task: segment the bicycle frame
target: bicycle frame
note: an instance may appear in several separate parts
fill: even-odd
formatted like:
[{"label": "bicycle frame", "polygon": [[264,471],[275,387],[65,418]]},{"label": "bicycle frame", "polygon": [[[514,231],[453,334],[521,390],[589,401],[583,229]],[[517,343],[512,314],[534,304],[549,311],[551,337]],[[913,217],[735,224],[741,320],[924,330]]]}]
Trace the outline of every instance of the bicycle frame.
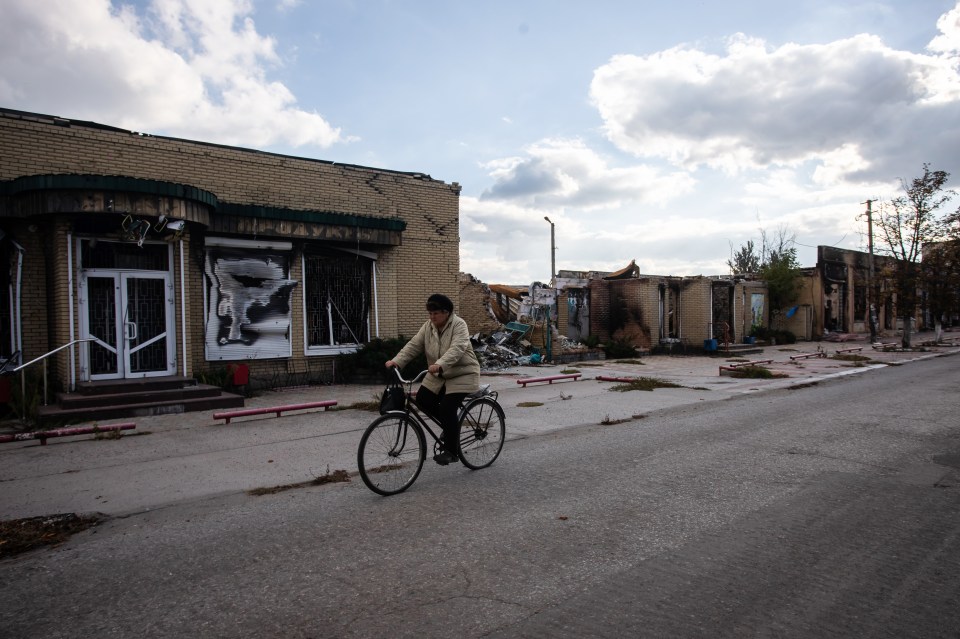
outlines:
[{"label": "bicycle frame", "polygon": [[[404,379],[397,368],[392,368],[394,373],[400,383],[406,387],[404,395],[405,401],[403,411],[389,411],[393,412],[402,412],[415,421],[429,434],[436,444],[440,444],[440,437],[431,428],[427,422],[427,418],[442,432],[442,426],[437,418],[421,410],[416,404],[415,398],[412,393],[413,385],[419,382],[424,378],[428,371],[423,371],[411,380]],[[469,408],[474,401],[483,397],[489,397],[496,401],[498,393],[486,390],[489,385],[484,387],[484,392],[478,396],[468,396],[458,410],[458,418],[462,419],[463,411]]]},{"label": "bicycle frame", "polygon": [[424,370],[412,380],[407,380],[403,378],[397,368],[392,368],[399,382],[405,386],[405,402],[403,411],[389,411],[392,412],[402,412],[415,421],[424,430],[429,434],[437,445],[440,441],[440,437],[435,433],[427,422],[427,418],[440,429],[441,423],[434,417],[420,410],[416,405],[415,399],[412,395],[413,385],[422,380],[428,372]]}]

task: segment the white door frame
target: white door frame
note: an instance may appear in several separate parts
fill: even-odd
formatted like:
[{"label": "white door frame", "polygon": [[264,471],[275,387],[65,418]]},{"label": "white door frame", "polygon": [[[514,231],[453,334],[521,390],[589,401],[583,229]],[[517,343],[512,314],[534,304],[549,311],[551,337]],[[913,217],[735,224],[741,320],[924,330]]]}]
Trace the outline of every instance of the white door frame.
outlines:
[{"label": "white door frame", "polygon": [[[81,368],[80,378],[86,380],[127,379],[165,376],[177,374],[176,344],[175,302],[172,272],[166,271],[107,269],[86,269],[79,272],[79,314],[81,338],[93,338],[94,342],[85,342],[80,350]],[[138,339],[139,327],[128,316],[130,306],[128,282],[139,279],[157,279],[163,281],[163,296],[164,330],[146,342],[129,347],[130,343]],[[114,286],[114,308],[115,318],[114,343],[110,344],[90,335],[90,299],[88,286],[90,278],[112,279]],[[159,340],[166,340],[166,367],[159,370],[133,372],[131,356]],[[96,344],[117,354],[115,371],[95,375],[91,373],[90,344]]]}]

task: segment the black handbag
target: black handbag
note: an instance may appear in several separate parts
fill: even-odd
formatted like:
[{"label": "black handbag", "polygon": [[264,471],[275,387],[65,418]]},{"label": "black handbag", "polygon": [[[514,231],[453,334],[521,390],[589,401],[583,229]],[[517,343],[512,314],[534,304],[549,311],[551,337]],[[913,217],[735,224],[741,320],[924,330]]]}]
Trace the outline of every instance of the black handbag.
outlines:
[{"label": "black handbag", "polygon": [[379,414],[384,414],[391,411],[404,411],[406,396],[403,386],[398,383],[390,383],[384,390],[381,396]]}]

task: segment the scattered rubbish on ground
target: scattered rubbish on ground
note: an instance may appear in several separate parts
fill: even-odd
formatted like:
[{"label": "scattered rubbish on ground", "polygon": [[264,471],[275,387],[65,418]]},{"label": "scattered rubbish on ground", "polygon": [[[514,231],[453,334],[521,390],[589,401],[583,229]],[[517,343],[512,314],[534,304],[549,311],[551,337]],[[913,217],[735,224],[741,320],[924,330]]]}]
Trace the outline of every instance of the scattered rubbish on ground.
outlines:
[{"label": "scattered rubbish on ground", "polygon": [[71,535],[96,525],[100,518],[93,515],[82,516],[72,513],[52,515],[5,521],[0,522],[0,558],[8,557],[44,546],[57,545],[67,540]]}]

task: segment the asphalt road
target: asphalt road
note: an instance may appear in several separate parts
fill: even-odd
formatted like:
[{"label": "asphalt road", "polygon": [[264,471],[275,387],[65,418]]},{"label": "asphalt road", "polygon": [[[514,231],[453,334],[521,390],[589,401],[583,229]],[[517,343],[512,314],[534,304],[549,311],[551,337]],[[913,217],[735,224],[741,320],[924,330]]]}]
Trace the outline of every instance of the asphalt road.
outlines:
[{"label": "asphalt road", "polygon": [[233,494],[110,520],[54,549],[38,551],[0,562],[0,637],[17,637],[651,637],[960,637],[960,360],[946,357],[819,382],[815,385],[672,409],[618,425],[587,424],[510,441],[495,465],[483,471],[428,465],[410,492],[386,499],[370,493],[359,481],[299,489],[261,497]]}]

